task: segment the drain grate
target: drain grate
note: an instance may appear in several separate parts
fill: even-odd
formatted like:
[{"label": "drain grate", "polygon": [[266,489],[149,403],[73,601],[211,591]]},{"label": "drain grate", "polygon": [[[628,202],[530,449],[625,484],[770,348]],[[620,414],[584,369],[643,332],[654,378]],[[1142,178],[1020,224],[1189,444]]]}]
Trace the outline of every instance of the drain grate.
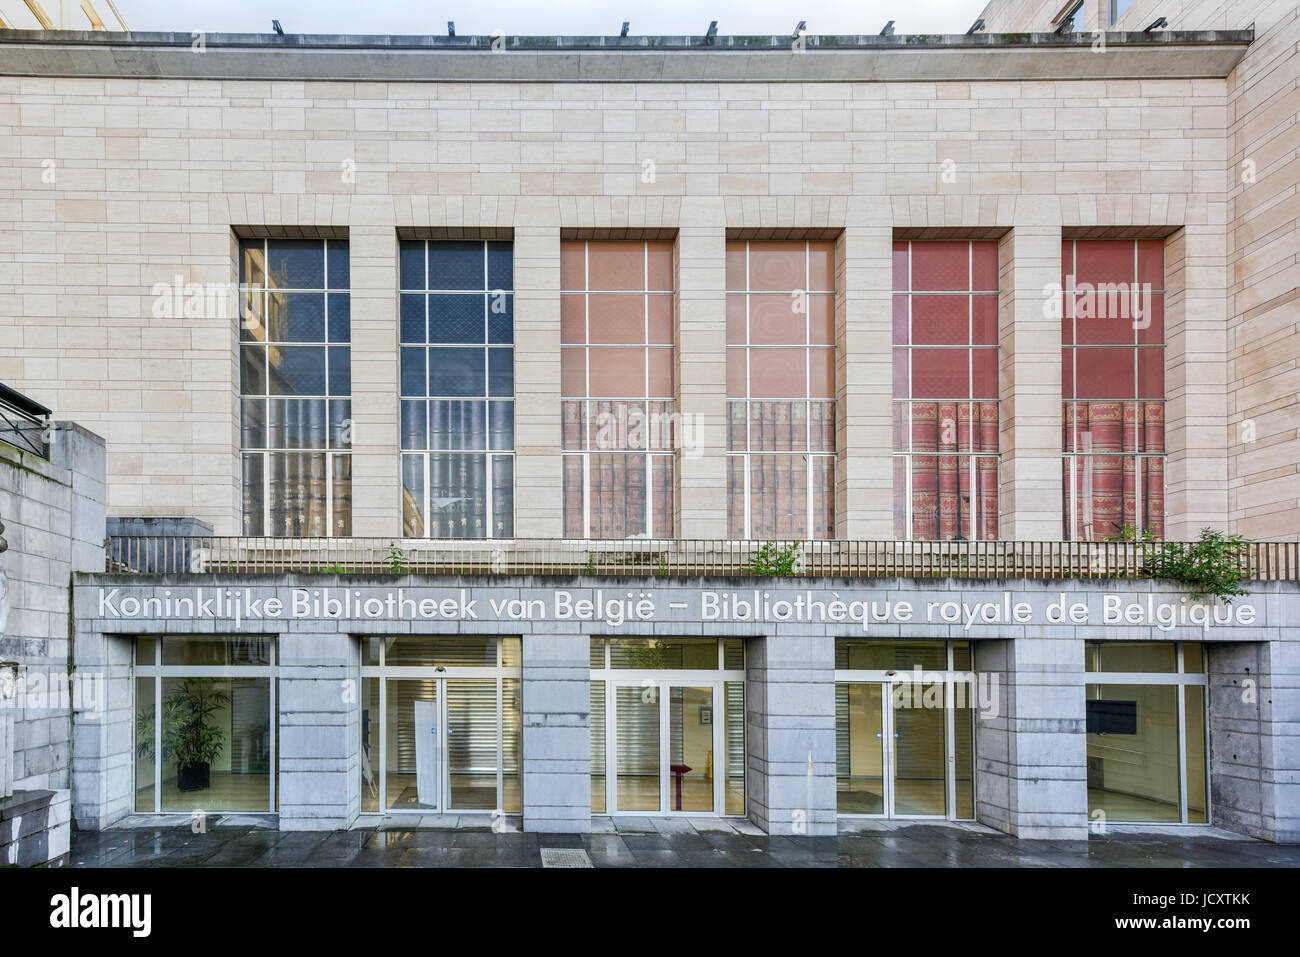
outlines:
[{"label": "drain grate", "polygon": [[554,848],[540,848],[540,854],[543,868],[593,868],[592,863],[586,851],[582,849]]}]

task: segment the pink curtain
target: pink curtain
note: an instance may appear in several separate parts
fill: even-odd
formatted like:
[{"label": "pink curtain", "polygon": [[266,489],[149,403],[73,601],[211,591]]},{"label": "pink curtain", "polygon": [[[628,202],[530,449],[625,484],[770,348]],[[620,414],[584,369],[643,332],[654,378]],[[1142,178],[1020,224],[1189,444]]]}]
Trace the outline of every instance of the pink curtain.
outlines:
[{"label": "pink curtain", "polygon": [[911,442],[912,456],[912,538],[917,539],[996,539],[998,535],[998,467],[999,427],[997,402],[912,402],[910,422]]},{"label": "pink curtain", "polygon": [[1075,538],[1096,541],[1118,536],[1124,527],[1149,529],[1156,538],[1164,537],[1164,406],[1158,402],[1097,401],[1066,403],[1063,416],[1065,450],[1075,454],[1075,486],[1074,490]]}]

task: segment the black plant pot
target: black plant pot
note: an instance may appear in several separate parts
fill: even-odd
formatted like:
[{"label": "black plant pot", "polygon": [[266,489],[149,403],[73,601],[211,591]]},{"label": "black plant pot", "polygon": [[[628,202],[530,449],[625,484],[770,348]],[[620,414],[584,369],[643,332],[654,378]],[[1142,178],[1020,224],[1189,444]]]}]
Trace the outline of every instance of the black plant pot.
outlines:
[{"label": "black plant pot", "polygon": [[191,766],[178,768],[178,786],[180,791],[185,792],[205,789],[210,786],[210,763],[202,762]]}]

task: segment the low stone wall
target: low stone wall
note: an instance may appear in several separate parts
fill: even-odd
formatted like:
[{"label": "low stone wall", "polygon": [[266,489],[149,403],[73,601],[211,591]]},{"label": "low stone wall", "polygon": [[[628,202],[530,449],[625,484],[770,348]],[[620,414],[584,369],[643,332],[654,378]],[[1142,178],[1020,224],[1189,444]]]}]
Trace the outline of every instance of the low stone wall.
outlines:
[{"label": "low stone wall", "polygon": [[61,859],[69,853],[70,843],[71,802],[69,789],[56,790],[16,791],[11,797],[0,800],[0,866],[36,866],[61,863]]}]

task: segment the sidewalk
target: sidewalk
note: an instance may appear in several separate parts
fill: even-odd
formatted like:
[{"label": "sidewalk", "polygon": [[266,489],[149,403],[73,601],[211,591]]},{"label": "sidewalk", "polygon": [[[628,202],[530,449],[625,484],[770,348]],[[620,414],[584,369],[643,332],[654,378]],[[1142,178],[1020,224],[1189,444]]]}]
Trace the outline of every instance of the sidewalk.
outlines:
[{"label": "sidewalk", "polygon": [[503,831],[493,831],[481,818],[440,818],[441,827],[417,827],[381,818],[344,832],[279,832],[270,817],[214,817],[205,833],[192,833],[188,815],[176,815],[173,820],[136,817],[103,832],[75,832],[66,866],[85,867],[945,867],[1121,867],[1125,868],[1300,867],[1300,845],[1274,845],[1211,829],[1148,829],[1112,826],[1107,834],[1087,841],[1021,841],[975,824],[923,824],[901,821],[844,821],[836,838],[769,837],[745,821],[714,819],[594,818],[591,835],[552,835],[520,832],[517,819],[505,818]]}]

